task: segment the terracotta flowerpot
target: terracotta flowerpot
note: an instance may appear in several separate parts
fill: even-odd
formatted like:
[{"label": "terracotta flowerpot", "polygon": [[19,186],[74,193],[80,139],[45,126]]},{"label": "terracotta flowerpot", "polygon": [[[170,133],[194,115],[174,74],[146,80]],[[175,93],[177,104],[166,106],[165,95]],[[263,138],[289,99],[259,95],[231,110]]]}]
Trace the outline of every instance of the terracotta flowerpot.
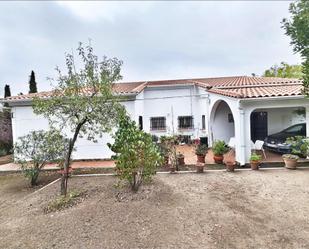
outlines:
[{"label": "terracotta flowerpot", "polygon": [[203,173],[204,172],[204,168],[205,164],[203,163],[199,163],[199,161],[196,165],[197,173]]},{"label": "terracotta flowerpot", "polygon": [[170,168],[169,166],[170,172],[171,173],[175,173],[176,171],[176,167],[171,166]]},{"label": "terracotta flowerpot", "polygon": [[233,161],[227,161],[225,162],[226,166],[226,170],[230,172],[233,172],[235,168],[235,162]]},{"label": "terracotta flowerpot", "polygon": [[185,164],[184,159],[184,157],[177,157],[178,163],[178,165],[184,165]]},{"label": "terracotta flowerpot", "polygon": [[250,165],[252,170],[258,170],[259,169],[260,161],[258,161],[252,160],[251,162],[250,160]]},{"label": "terracotta flowerpot", "polygon": [[297,161],[298,159],[283,158],[284,162],[285,162],[285,166],[287,169],[291,169],[295,170],[297,167]]},{"label": "terracotta flowerpot", "polygon": [[197,155],[197,162],[200,163],[205,163],[205,155]]},{"label": "terracotta flowerpot", "polygon": [[213,160],[214,158],[215,163],[219,164],[223,164],[223,157],[224,159],[223,155],[214,155]]}]

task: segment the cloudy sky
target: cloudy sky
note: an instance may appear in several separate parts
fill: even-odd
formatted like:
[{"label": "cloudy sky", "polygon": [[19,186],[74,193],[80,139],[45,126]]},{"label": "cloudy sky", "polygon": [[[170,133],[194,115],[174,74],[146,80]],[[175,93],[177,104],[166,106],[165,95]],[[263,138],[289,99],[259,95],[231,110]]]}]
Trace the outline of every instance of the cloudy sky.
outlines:
[{"label": "cloudy sky", "polygon": [[45,78],[55,76],[55,65],[64,66],[64,53],[75,50],[79,41],[87,42],[90,37],[97,56],[119,57],[124,62],[122,72],[125,81],[222,76],[261,74],[264,70],[274,64],[283,61],[293,64],[301,62],[299,56],[294,54],[289,44],[289,38],[285,36],[280,23],[283,17],[289,16],[288,10],[289,2],[285,1],[278,1],[200,2],[175,2],[77,2],[0,2],[0,96],[3,96],[3,89],[5,84],[10,84],[13,96],[20,92],[27,93],[30,71],[35,70],[39,91],[50,89],[50,84]]}]

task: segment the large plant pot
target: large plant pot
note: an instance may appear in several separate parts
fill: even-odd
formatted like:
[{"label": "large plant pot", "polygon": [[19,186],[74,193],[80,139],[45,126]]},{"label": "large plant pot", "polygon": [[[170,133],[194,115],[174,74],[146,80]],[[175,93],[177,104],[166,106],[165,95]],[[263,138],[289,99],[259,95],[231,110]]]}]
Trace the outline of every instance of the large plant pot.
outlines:
[{"label": "large plant pot", "polygon": [[197,173],[203,173],[204,172],[204,168],[205,164],[203,163],[198,162],[196,165]]},{"label": "large plant pot", "polygon": [[175,173],[176,171],[176,167],[171,166],[170,168],[169,166],[170,172],[171,173]]},{"label": "large plant pot", "polygon": [[205,163],[205,155],[197,155],[197,162],[200,163]]},{"label": "large plant pot", "polygon": [[184,165],[185,164],[184,159],[184,157],[177,157],[178,163],[178,165]]},{"label": "large plant pot", "polygon": [[223,155],[214,155],[213,160],[214,158],[215,163],[219,164],[223,164],[223,157],[224,159]]},{"label": "large plant pot", "polygon": [[235,162],[233,161],[227,161],[225,162],[226,166],[226,170],[229,172],[233,172],[235,169]]},{"label": "large plant pot", "polygon": [[288,169],[290,169],[295,170],[297,167],[297,163],[298,159],[294,159],[284,158],[283,159],[285,163],[285,167]]},{"label": "large plant pot", "polygon": [[258,170],[259,169],[260,161],[256,161],[252,160],[251,162],[250,160],[250,165],[252,170]]}]

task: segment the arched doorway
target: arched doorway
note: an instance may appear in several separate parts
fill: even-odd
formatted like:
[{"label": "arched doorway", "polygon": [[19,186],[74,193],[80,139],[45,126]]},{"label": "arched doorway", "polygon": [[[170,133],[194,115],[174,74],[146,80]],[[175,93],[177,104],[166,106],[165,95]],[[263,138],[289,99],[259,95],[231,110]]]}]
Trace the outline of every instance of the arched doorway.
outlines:
[{"label": "arched doorway", "polygon": [[231,137],[235,137],[235,130],[234,117],[232,112],[229,106],[226,102],[222,100],[218,100],[213,106],[211,110],[210,119],[210,132],[211,140],[212,142],[216,140],[223,140],[227,143],[228,143]]}]

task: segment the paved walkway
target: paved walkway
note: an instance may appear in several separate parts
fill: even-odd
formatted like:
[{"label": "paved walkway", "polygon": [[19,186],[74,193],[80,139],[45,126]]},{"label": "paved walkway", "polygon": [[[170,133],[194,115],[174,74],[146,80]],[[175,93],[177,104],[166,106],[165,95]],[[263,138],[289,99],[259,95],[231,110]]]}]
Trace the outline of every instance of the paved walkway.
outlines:
[{"label": "paved walkway", "polygon": [[[88,168],[108,168],[115,167],[115,162],[112,160],[89,160],[87,161],[73,161],[72,165],[73,169]],[[185,155],[185,164],[192,165],[196,164],[197,158],[195,154],[195,147],[191,145],[178,145],[177,151]],[[264,157],[262,161],[265,163],[270,162],[283,162],[281,155],[266,151],[266,160]],[[20,170],[19,166],[13,163],[8,163],[0,165],[0,172],[7,171],[16,171]],[[213,155],[212,151],[210,149],[206,156],[205,160],[206,164],[214,164]],[[58,169],[55,164],[49,164],[45,166],[45,169]],[[234,153],[227,153],[224,157],[227,159],[234,159]],[[309,161],[307,160],[301,160],[304,161]],[[0,160],[1,163],[1,157]],[[4,159],[7,160],[7,158]]]},{"label": "paved walkway", "polygon": [[[86,168],[108,168],[115,167],[115,162],[112,160],[102,160],[94,161],[96,160],[91,160],[89,161],[73,161],[71,165],[73,169],[77,169],[81,168],[85,169]],[[11,171],[18,171],[21,169],[20,168],[17,164],[13,163],[10,163],[6,164],[0,165],[0,172]],[[44,169],[50,170],[55,169],[59,169],[56,164],[49,164],[45,166]]]}]

